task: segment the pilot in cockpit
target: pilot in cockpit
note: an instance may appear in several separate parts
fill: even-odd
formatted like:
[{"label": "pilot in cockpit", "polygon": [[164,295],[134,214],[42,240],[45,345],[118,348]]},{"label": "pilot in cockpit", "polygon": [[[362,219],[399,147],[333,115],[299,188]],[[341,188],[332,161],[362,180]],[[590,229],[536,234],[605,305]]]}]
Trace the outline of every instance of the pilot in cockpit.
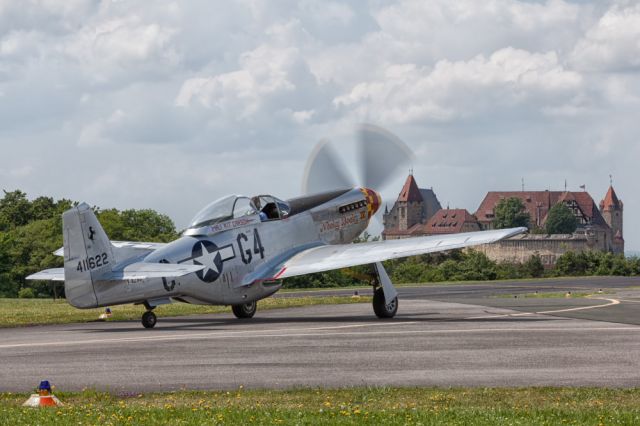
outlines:
[{"label": "pilot in cockpit", "polygon": [[289,209],[287,204],[271,196],[261,195],[252,198],[252,202],[258,209],[261,221],[276,220],[288,217]]}]

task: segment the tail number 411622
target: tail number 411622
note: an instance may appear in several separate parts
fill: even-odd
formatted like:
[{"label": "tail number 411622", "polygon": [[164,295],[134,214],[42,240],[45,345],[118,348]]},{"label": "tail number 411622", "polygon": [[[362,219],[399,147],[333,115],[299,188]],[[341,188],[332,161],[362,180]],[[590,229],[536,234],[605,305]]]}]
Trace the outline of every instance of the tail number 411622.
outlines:
[{"label": "tail number 411622", "polygon": [[109,263],[107,253],[102,253],[94,256],[88,257],[79,261],[76,270],[80,272],[84,272],[96,269],[106,265]]}]

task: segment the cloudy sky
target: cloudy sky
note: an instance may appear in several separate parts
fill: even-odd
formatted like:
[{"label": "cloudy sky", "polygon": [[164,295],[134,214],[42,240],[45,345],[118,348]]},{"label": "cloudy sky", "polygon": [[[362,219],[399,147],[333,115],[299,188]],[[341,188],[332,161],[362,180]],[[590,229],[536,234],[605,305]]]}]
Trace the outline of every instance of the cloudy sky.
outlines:
[{"label": "cloudy sky", "polygon": [[[357,122],[373,122],[396,133],[417,153],[413,171],[420,186],[433,187],[442,203],[475,211],[487,190],[520,190],[522,177],[528,190],[563,189],[565,180],[573,191],[584,183],[597,202],[604,196],[612,173],[615,188],[625,203],[625,235],[628,249],[640,249],[640,203],[637,186],[640,181],[640,1],[520,1],[508,0],[296,1],[0,0],[0,188],[23,190],[31,196],[46,195],[82,200],[104,207],[156,209],[171,216],[181,228],[202,205],[227,193],[272,193],[283,198],[298,195],[306,158],[319,138],[348,141]],[[400,188],[395,184],[385,196],[395,196]]]}]

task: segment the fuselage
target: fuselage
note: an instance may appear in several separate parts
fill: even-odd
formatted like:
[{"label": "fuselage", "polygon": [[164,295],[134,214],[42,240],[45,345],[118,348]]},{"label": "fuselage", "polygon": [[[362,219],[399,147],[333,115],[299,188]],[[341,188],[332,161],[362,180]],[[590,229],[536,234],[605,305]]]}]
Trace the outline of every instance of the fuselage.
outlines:
[{"label": "fuselage", "polygon": [[120,284],[96,281],[94,287],[99,306],[155,300],[171,299],[189,303],[230,305],[248,303],[270,296],[281,288],[281,281],[275,279],[246,282],[247,277],[297,250],[320,245],[350,243],[367,228],[371,217],[379,207],[380,198],[374,191],[363,188],[346,190],[295,199],[286,202],[291,212],[266,218],[260,210],[252,211],[223,220],[191,227],[178,239],[136,261],[155,263],[192,264],[203,265],[205,269],[176,279],[161,278],[133,280],[125,280]]}]

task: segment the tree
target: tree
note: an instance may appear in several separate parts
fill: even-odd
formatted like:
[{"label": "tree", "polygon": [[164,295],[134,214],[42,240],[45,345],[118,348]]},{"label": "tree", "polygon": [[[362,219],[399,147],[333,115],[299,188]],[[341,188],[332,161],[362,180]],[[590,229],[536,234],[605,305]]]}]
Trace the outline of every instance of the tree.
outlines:
[{"label": "tree", "polygon": [[129,210],[119,211],[115,208],[98,211],[97,216],[107,235],[112,240],[141,241],[170,242],[178,237],[175,226],[169,217],[149,209],[137,210]]},{"label": "tree", "polygon": [[495,217],[493,224],[495,229],[501,229],[517,227],[529,227],[530,217],[521,199],[514,197],[503,199],[495,206]]},{"label": "tree", "polygon": [[[53,286],[47,281],[25,281],[26,276],[39,270],[62,266],[62,258],[53,255],[53,251],[62,246],[62,225],[61,214],[78,203],[66,199],[56,200],[43,196],[30,201],[24,192],[18,190],[11,192],[5,191],[0,201],[0,297],[16,297],[21,289],[30,289],[36,297],[51,295]],[[175,227],[170,218],[151,210],[126,210],[121,212],[115,209],[109,209],[101,212],[96,208],[98,216],[110,238],[115,240],[152,241],[168,242],[178,237]]]},{"label": "tree", "polygon": [[4,197],[0,201],[0,231],[4,231],[19,226],[25,225],[32,220],[31,213],[31,205],[25,193],[19,190],[10,192],[4,191]]},{"label": "tree", "polygon": [[578,222],[575,216],[569,208],[563,203],[557,203],[549,210],[545,226],[548,234],[572,234],[576,229],[578,225]]}]

